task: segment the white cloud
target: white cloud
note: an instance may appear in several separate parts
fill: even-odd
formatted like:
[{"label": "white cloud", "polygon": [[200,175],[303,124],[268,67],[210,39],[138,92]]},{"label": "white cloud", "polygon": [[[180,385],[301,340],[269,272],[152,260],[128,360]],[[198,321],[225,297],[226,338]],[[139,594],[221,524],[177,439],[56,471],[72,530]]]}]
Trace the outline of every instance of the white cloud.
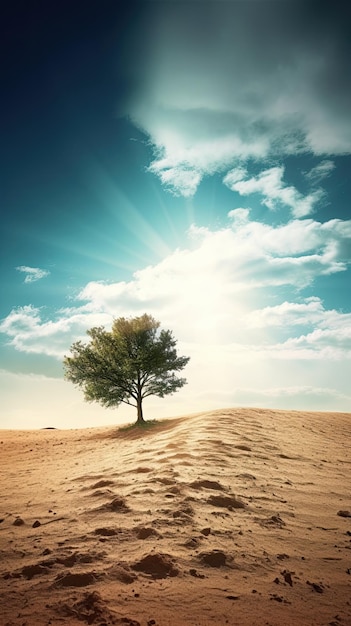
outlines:
[{"label": "white cloud", "polygon": [[166,168],[158,167],[154,166],[150,167],[150,171],[153,171],[159,175],[162,183],[176,195],[182,195],[185,197],[190,197],[194,195],[201,179],[201,175],[194,170],[182,167]]},{"label": "white cloud", "polygon": [[103,313],[90,314],[85,311],[84,307],[58,312],[56,320],[44,320],[41,314],[41,309],[29,305],[13,309],[10,313],[0,324],[0,332],[6,334],[11,344],[17,351],[34,354],[43,354],[61,359],[67,351],[72,341],[85,338],[85,331],[92,326],[105,324],[110,321],[110,317]]},{"label": "white cloud", "polygon": [[325,321],[321,325],[311,332],[301,336],[289,339],[283,344],[278,347],[289,355],[301,353],[304,358],[325,358],[335,360],[345,357],[351,358],[351,328],[350,324],[351,318],[351,314],[340,314],[341,322],[335,328],[329,318],[330,327],[322,328],[327,325]]},{"label": "white cloud", "polygon": [[254,328],[263,328],[271,326],[280,326],[285,327],[299,325],[307,325],[319,323],[324,317],[326,313],[320,298],[316,297],[310,297],[301,302],[289,302],[285,301],[279,305],[273,306],[267,306],[262,309],[253,311],[248,315],[247,320],[248,326]]},{"label": "white cloud", "polygon": [[[181,143],[181,137],[175,138],[177,130],[176,128],[165,146],[157,149],[158,157],[148,166],[148,171],[158,175],[162,183],[176,195],[182,195],[186,197],[194,195],[204,175],[210,175],[230,167],[234,161],[251,157],[262,158],[266,156],[267,152],[266,142],[256,141],[248,144],[231,134],[224,138],[216,138],[193,141],[189,138],[189,145]],[[160,123],[159,116],[156,123]]]},{"label": "white cloud", "polygon": [[301,218],[306,216],[312,213],[316,204],[323,197],[324,193],[320,188],[304,197],[295,187],[286,185],[283,181],[284,166],[271,168],[262,172],[256,177],[245,179],[245,169],[237,168],[227,173],[223,181],[231,190],[236,191],[241,195],[249,195],[254,193],[258,193],[262,194],[264,198],[263,203],[271,210],[276,210],[280,205],[284,205],[290,208],[294,217]]},{"label": "white cloud", "polygon": [[318,183],[325,178],[329,176],[335,168],[334,162],[330,160],[323,160],[317,165],[304,175],[314,183]]},{"label": "white cloud", "polygon": [[242,181],[247,178],[248,172],[246,168],[242,167],[237,167],[235,168],[230,170],[225,176],[223,180],[224,183],[231,189],[233,189],[235,184]]},{"label": "white cloud", "polygon": [[249,327],[254,328],[280,327],[289,328],[297,326],[314,327],[314,331],[293,341],[303,342],[316,340],[320,340],[324,337],[333,337],[340,344],[344,343],[345,348],[347,347],[346,342],[350,336],[351,322],[351,313],[341,313],[333,309],[326,310],[321,299],[317,297],[309,297],[297,302],[291,302],[285,301],[277,306],[268,306],[261,309],[250,312],[247,317],[247,323]]},{"label": "white cloud", "polygon": [[[215,172],[223,172],[248,159],[281,158],[288,155],[308,152],[318,156],[351,154],[350,96],[351,92],[348,62],[350,47],[346,26],[349,15],[343,16],[343,8],[324,7],[317,17],[309,2],[255,2],[158,3],[144,29],[136,34],[138,46],[133,45],[136,76],[143,77],[136,83],[134,95],[127,108],[128,115],[149,137],[154,150],[154,158],[150,167],[174,192],[186,195],[193,193],[202,177]],[[148,41],[143,45],[144,31]],[[187,182],[189,177],[192,181],[191,189]]]},{"label": "white cloud", "polygon": [[[326,310],[320,298],[316,297],[310,297],[298,302],[284,302],[275,306],[269,306],[250,312],[246,319],[249,328],[275,328],[283,331],[289,337],[284,341],[266,347],[270,358],[287,359],[297,359],[310,360],[324,358],[330,360],[337,360],[344,357],[351,358],[351,313],[341,313],[335,310]],[[305,331],[302,335],[298,327],[303,326]],[[279,333],[275,333],[277,338]]]},{"label": "white cloud", "polygon": [[30,283],[35,282],[50,275],[49,271],[38,268],[35,268],[27,266],[17,266],[16,270],[26,274],[24,281],[24,283]]},{"label": "white cloud", "polygon": [[[14,309],[1,323],[0,330],[7,335],[9,343],[19,351],[61,357],[67,352],[72,341],[84,337],[86,329],[98,325],[109,326],[113,317],[141,314],[146,311],[151,312],[168,327],[172,328],[183,343],[200,346],[233,344],[242,353],[265,353],[269,350],[280,358],[285,349],[290,355],[293,348],[295,356],[312,343],[306,332],[307,326],[314,322],[323,331],[324,345],[327,339],[327,333],[345,332],[336,328],[336,320],[348,320],[347,315],[324,310],[322,302],[316,296],[289,302],[280,301],[272,306],[272,299],[276,301],[281,287],[292,287],[297,291],[312,285],[317,276],[328,276],[346,269],[350,261],[345,252],[351,241],[351,221],[331,220],[322,224],[312,219],[294,220],[282,226],[273,226],[250,220],[249,210],[240,208],[230,212],[228,227],[212,231],[203,227],[192,226],[189,235],[189,247],[172,253],[159,263],[136,272],[130,281],[112,283],[90,282],[79,293],[77,306],[58,311],[54,319],[45,319],[45,311],[31,306]],[[280,326],[290,330],[291,334],[282,339],[277,333]],[[296,327],[301,327],[301,343],[296,342]],[[313,349],[318,351],[322,344],[322,339],[313,342]],[[335,347],[334,335],[330,334],[331,344]],[[264,329],[265,339],[263,343],[260,329]],[[267,344],[269,327],[272,333]],[[294,343],[285,343],[290,338]]]}]

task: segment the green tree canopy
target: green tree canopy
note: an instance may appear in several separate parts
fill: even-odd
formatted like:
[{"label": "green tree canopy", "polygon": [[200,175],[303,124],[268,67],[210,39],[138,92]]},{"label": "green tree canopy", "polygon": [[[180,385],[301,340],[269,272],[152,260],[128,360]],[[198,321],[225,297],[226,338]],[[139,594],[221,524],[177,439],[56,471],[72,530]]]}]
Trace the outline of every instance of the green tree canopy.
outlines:
[{"label": "green tree canopy", "polygon": [[163,397],[178,390],[186,383],[185,379],[176,376],[176,372],[182,370],[189,361],[189,357],[177,356],[176,343],[171,330],[159,330],[160,323],[150,315],[146,314],[139,317],[129,318],[122,317],[114,320],[111,331],[107,331],[102,327],[95,327],[87,331],[90,341],[87,345],[79,341],[73,343],[70,349],[72,355],[64,357],[65,378],[83,389],[86,401],[96,401],[107,407],[118,406],[121,402],[137,407],[137,419],[139,423],[144,421],[142,406],[143,399],[152,395]]}]

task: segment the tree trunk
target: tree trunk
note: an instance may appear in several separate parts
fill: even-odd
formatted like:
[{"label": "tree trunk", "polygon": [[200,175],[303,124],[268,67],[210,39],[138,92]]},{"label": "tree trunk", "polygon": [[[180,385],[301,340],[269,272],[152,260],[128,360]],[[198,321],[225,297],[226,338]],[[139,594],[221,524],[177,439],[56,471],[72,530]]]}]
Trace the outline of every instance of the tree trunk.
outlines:
[{"label": "tree trunk", "polygon": [[142,404],[142,399],[141,394],[139,394],[137,400],[137,423],[142,423],[145,421],[143,417]]}]

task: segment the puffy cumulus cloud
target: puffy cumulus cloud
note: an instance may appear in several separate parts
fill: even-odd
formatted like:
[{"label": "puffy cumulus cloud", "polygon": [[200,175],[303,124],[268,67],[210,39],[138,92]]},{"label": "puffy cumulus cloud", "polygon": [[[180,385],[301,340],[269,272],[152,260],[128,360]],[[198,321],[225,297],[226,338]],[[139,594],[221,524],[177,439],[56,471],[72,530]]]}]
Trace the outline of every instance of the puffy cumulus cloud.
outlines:
[{"label": "puffy cumulus cloud", "polygon": [[308,152],[320,156],[349,154],[351,150],[350,100],[351,88],[348,61],[351,46],[346,25],[350,22],[350,9],[347,3],[324,4],[316,11],[315,2],[298,0],[247,2],[210,2],[168,2],[152,3],[148,20],[132,40],[135,89],[126,111],[135,124],[147,134],[154,149],[154,158],[150,167],[174,193],[190,195],[204,175],[232,168],[238,161]]},{"label": "puffy cumulus cloud", "polygon": [[150,266],[135,273],[132,281],[109,284],[91,282],[81,291],[79,298],[95,311],[102,310],[112,315],[124,315],[126,310],[132,314],[145,310],[152,310],[169,324],[176,328],[186,340],[202,335],[204,340],[213,335],[222,342],[242,333],[244,316],[248,315],[253,302],[265,300],[269,291],[284,286],[291,286],[297,289],[310,285],[316,277],[345,270],[349,261],[338,258],[345,242],[350,240],[349,223],[335,220],[323,224],[311,219],[294,220],[287,224],[274,227],[250,220],[248,209],[237,209],[230,212],[231,226],[215,231],[194,226],[190,230],[190,245],[188,249],[177,250],[155,266]]},{"label": "puffy cumulus cloud", "polygon": [[35,268],[27,266],[17,266],[16,270],[25,274],[24,283],[30,283],[35,282],[50,275],[50,272],[46,270],[38,268]]},{"label": "puffy cumulus cloud", "polygon": [[286,185],[283,181],[284,167],[281,166],[262,171],[258,176],[246,179],[246,171],[242,168],[236,168],[226,174],[223,181],[231,190],[236,191],[243,196],[255,193],[263,194],[263,204],[267,206],[270,210],[275,210],[281,205],[285,205],[291,209],[293,216],[299,218],[304,217],[312,213],[316,204],[323,198],[324,192],[320,189],[315,190],[310,194],[304,196],[293,186]]},{"label": "puffy cumulus cloud", "polygon": [[257,328],[261,328],[273,326],[290,326],[316,324],[323,321],[326,313],[320,298],[316,297],[310,297],[301,302],[289,302],[285,301],[279,305],[273,306],[268,306],[261,309],[250,312],[247,318],[247,322],[250,327]]},{"label": "puffy cumulus cloud", "polygon": [[56,320],[43,320],[41,309],[29,305],[13,309],[10,313],[0,324],[0,331],[8,337],[9,343],[18,351],[35,354],[43,354],[61,359],[68,350],[71,341],[84,338],[84,334],[88,327],[102,325],[111,319],[104,314],[90,314],[89,310],[79,309],[69,309],[58,312]]},{"label": "puffy cumulus cloud", "polygon": [[[351,326],[351,313],[341,313],[335,310],[326,310],[321,299],[317,297],[313,296],[303,299],[299,302],[291,302],[285,301],[277,306],[267,306],[262,309],[251,311],[247,318],[247,322],[250,327],[257,328],[276,326],[297,326],[301,325],[314,327],[319,326],[321,330],[328,332],[332,331],[339,334],[339,340],[342,341],[348,337]],[[323,333],[317,333],[313,336],[321,336]]]},{"label": "puffy cumulus cloud", "polygon": [[[301,327],[302,335],[312,322],[325,332],[335,330],[336,312],[325,312],[322,302],[315,296],[303,300],[295,294],[301,289],[312,285],[315,278],[346,270],[350,261],[351,222],[334,219],[324,223],[309,219],[293,220],[285,225],[273,226],[251,220],[248,209],[239,208],[230,212],[228,227],[215,230],[193,226],[189,232],[189,244],[187,248],[175,250],[156,265],[146,267],[136,272],[130,280],[111,283],[90,281],[77,296],[77,306],[58,311],[54,319],[45,319],[45,311],[31,306],[14,309],[1,323],[0,330],[7,335],[9,342],[18,350],[30,353],[43,353],[61,358],[73,340],[83,338],[87,329],[97,325],[109,326],[114,317],[151,313],[174,331],[181,341],[196,346],[214,346],[235,345],[241,354],[263,352],[262,341],[277,355],[306,347],[307,339],[296,344],[296,327]],[[276,301],[281,288],[294,288],[296,301],[285,301],[272,305],[272,299]],[[280,337],[279,327],[284,327],[287,336]],[[294,340],[293,344],[283,343],[290,338]]]},{"label": "puffy cumulus cloud", "polygon": [[347,265],[350,261],[351,253],[349,246],[351,235],[351,220],[332,219],[322,223],[312,219],[293,220],[285,224],[275,227],[259,222],[249,221],[249,211],[245,209],[235,209],[228,214],[233,221],[233,230],[240,235],[242,246],[247,239],[252,243],[252,247],[256,246],[257,251],[261,250],[272,255],[272,260],[295,263],[299,264],[323,257],[323,262],[326,262],[325,273],[329,273],[346,269]]},{"label": "puffy cumulus cloud", "polygon": [[[250,312],[247,318],[247,325],[252,328],[274,328],[284,329],[285,334],[291,335],[286,340],[266,347],[270,358],[286,359],[295,358],[309,360],[323,358],[334,360],[351,357],[351,313],[342,313],[335,310],[326,310],[320,298],[316,297],[311,297],[298,302],[284,302],[275,306],[269,306]],[[307,330],[302,334],[295,328],[300,326]]]},{"label": "puffy cumulus cloud", "polygon": [[351,328],[350,324],[351,318],[351,314],[340,314],[334,326],[334,320],[327,314],[325,320],[316,328],[311,332],[298,337],[290,338],[284,343],[279,346],[273,347],[273,352],[277,347],[278,355],[284,352],[284,359],[288,355],[295,355],[295,357],[299,355],[306,359],[313,359],[324,358],[330,360],[337,360],[344,357],[351,358]]}]

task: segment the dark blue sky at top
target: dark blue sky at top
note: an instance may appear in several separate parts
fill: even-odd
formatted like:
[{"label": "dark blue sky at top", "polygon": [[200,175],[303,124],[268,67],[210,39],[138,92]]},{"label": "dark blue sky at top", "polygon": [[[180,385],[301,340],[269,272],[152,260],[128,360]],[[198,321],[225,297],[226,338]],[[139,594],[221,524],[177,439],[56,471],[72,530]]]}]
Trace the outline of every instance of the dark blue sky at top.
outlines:
[{"label": "dark blue sky at top", "polygon": [[[118,183],[122,182],[127,194],[135,185],[135,178],[146,164],[146,148],[144,144],[130,142],[130,136],[139,137],[139,133],[118,116],[118,111],[130,91],[124,53],[127,46],[130,23],[142,19],[143,11],[141,5],[111,2],[93,3],[35,3],[11,3],[3,18],[3,56],[6,60],[2,81],[1,150],[1,201],[3,217],[3,240],[1,252],[10,291],[13,278],[8,272],[17,265],[60,264],[62,270],[74,266],[79,274],[79,265],[88,262],[84,255],[100,244],[106,230],[111,233],[111,214],[107,220],[94,188],[97,164]],[[124,207],[115,206],[116,215]]]},{"label": "dark blue sky at top", "polygon": [[59,183],[70,179],[68,175],[85,150],[97,149],[109,140],[112,144],[114,139],[110,137],[111,128],[107,124],[115,115],[117,101],[125,96],[127,86],[123,79],[123,58],[117,47],[119,41],[121,49],[127,37],[130,15],[116,3],[103,4],[87,3],[83,11],[83,4],[47,3],[14,4],[9,7],[2,25],[6,39],[2,39],[3,54],[6,61],[2,83],[4,114],[2,120],[4,141],[2,145],[6,151],[7,177],[19,183],[19,172],[23,177],[19,186],[23,188],[34,180],[43,185],[46,181]]},{"label": "dark blue sky at top", "polygon": [[[82,3],[13,3],[4,15],[2,45],[5,62],[3,70],[1,165],[2,247],[3,287],[8,297],[1,310],[4,316],[12,306],[25,304],[28,299],[27,291],[18,289],[21,277],[16,274],[15,267],[22,264],[36,267],[42,264],[50,270],[56,265],[55,273],[69,278],[77,288],[87,279],[118,279],[127,275],[115,266],[125,263],[129,273],[141,265],[158,259],[144,249],[144,242],[138,238],[125,198],[129,199],[164,236],[166,231],[171,246],[178,246],[177,227],[169,228],[165,211],[160,210],[159,185],[152,174],[143,173],[150,159],[150,150],[145,136],[120,114],[133,88],[133,76],[128,67],[130,56],[129,34],[141,28],[147,7],[144,3],[93,2]],[[179,218],[182,227],[187,226],[183,200],[168,196],[168,206],[175,205],[172,219],[176,225]],[[58,282],[50,286],[55,293],[47,294],[51,301],[64,295],[67,284]],[[41,291],[41,285],[31,285],[31,301],[36,302],[36,290]],[[104,249],[105,262],[94,258],[94,250]],[[126,198],[113,195],[113,185],[123,191]]]}]

